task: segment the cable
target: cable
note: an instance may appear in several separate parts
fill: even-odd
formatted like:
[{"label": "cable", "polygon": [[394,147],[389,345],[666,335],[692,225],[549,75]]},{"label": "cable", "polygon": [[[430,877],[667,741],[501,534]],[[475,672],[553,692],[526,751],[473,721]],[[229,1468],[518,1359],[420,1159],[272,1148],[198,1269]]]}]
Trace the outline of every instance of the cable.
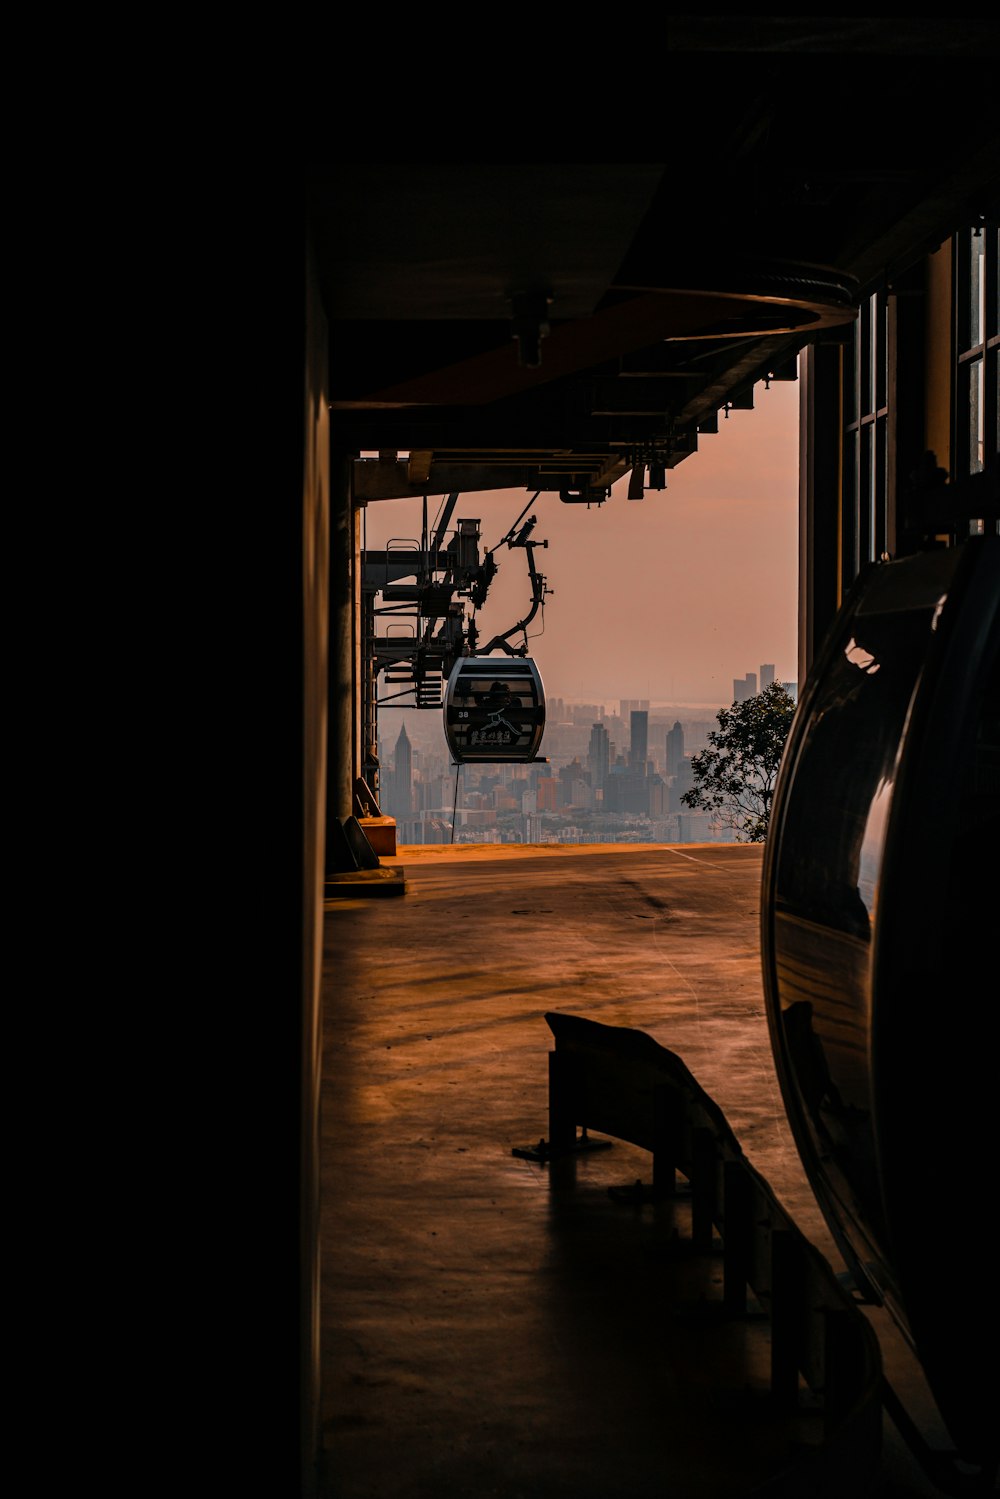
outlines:
[{"label": "cable", "polygon": [[457,802],[459,778],[461,762],[456,762],[456,771],[455,792],[453,806],[453,815],[451,829],[451,843],[454,844],[455,838],[455,826],[457,814]]},{"label": "cable", "polygon": [[496,543],[494,547],[488,549],[489,553],[493,552],[501,545],[509,541],[510,537],[514,534],[516,528],[527,512],[540,496],[543,491],[539,490],[533,496],[504,536]]}]

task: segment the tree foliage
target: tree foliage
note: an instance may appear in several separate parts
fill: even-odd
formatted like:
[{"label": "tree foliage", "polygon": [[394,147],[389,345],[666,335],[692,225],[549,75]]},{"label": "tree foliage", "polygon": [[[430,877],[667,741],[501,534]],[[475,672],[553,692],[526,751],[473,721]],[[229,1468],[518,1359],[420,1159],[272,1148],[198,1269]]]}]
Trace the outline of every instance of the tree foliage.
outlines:
[{"label": "tree foliage", "polygon": [[708,733],[709,747],[690,757],[694,786],[683,794],[680,800],[689,807],[717,813],[722,823],[732,829],[738,842],[765,842],[774,787],[780,761],[795,710],[795,702],[780,683],[774,682],[761,692],[717,713],[718,730]]}]

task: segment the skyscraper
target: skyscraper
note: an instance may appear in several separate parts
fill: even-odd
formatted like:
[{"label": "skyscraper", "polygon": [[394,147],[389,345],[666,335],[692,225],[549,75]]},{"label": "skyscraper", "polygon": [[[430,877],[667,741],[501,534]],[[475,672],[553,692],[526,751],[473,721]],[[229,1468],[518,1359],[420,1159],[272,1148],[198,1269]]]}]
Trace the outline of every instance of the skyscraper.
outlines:
[{"label": "skyscraper", "polygon": [[602,722],[595,722],[592,727],[589,744],[587,763],[591,774],[591,783],[595,790],[603,790],[609,769],[610,759],[610,744],[608,730]]},{"label": "skyscraper", "polygon": [[632,710],[630,715],[631,729],[629,760],[630,769],[639,774],[645,774],[648,751],[648,710]]},{"label": "skyscraper", "polygon": [[684,757],[684,733],[680,721],[676,721],[666,737],[665,752],[665,759],[666,773],[668,777],[675,777],[678,773]]},{"label": "skyscraper", "polygon": [[760,675],[760,692],[765,691],[767,687],[773,683],[775,678],[775,669],[774,664],[761,664],[759,669]]},{"label": "skyscraper", "polygon": [[412,812],[412,746],[403,723],[396,742],[394,754],[394,767],[392,779],[392,815],[399,819],[409,817]]},{"label": "skyscraper", "polygon": [[668,796],[668,809],[672,812],[681,812],[687,810],[681,800],[684,793],[694,787],[694,779],[691,759],[686,756],[682,756],[675,776],[669,787]]}]

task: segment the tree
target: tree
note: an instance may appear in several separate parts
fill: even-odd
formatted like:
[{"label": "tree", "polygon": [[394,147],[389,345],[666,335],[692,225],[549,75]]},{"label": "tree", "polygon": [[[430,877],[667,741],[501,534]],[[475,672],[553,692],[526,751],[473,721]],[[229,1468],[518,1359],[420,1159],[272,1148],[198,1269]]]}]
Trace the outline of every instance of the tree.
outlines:
[{"label": "tree", "polygon": [[708,734],[709,747],[690,757],[695,785],[681,796],[681,801],[691,808],[717,812],[725,825],[732,828],[739,842],[765,842],[776,776],[795,710],[795,702],[781,684],[773,681],[764,691],[717,713],[719,729]]}]

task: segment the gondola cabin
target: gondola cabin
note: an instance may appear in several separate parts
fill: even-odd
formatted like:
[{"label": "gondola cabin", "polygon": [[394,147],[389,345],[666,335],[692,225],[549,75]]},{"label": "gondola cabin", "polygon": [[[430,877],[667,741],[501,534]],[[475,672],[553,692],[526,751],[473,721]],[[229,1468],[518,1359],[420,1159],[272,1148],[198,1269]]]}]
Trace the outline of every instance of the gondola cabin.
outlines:
[{"label": "gondola cabin", "polygon": [[1000,538],[980,535],[956,547],[869,566],[857,580],[810,671],[782,757],[764,857],[761,932],[766,1006],[777,1070],[793,1133],[820,1205],[858,1284],[892,1312],[916,1351],[959,1454],[969,1464],[995,1464],[1000,1454],[1000,1321],[994,1271],[981,1283],[1000,1194],[996,1155],[996,1011],[997,850],[1000,839]]},{"label": "gondola cabin", "polygon": [[528,763],[537,758],[545,727],[545,705],[543,685],[537,666],[530,658],[492,656],[459,658],[451,672],[444,701],[444,732],[454,763]]}]

